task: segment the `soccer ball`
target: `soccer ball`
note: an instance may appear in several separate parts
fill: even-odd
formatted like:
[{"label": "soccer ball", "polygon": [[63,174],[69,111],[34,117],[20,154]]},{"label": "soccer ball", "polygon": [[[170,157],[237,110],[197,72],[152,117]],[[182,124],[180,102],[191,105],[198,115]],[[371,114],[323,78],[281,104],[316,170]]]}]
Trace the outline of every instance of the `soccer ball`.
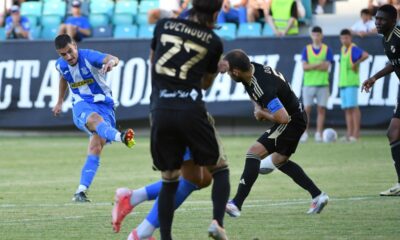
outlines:
[{"label": "soccer ball", "polygon": [[323,142],[326,143],[335,142],[337,139],[337,132],[332,128],[328,128],[324,130],[322,136]]},{"label": "soccer ball", "polygon": [[273,172],[276,167],[271,165],[272,164],[271,159],[263,159],[262,161],[261,159],[260,165],[259,174],[269,174]]}]

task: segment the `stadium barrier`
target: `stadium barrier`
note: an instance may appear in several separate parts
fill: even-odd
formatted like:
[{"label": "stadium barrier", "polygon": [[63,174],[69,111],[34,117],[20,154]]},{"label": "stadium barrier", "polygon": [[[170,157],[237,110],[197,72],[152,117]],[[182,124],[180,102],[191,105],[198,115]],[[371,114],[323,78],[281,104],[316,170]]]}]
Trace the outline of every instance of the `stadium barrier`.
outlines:
[{"label": "stadium barrier", "polygon": [[[70,96],[65,101],[62,117],[56,118],[52,117],[51,109],[56,103],[58,96],[59,75],[55,68],[55,62],[58,57],[52,41],[22,41],[0,42],[0,129],[67,127],[72,126]],[[107,77],[118,105],[117,110],[117,119],[123,121],[140,121],[147,120],[149,111],[149,99],[151,91],[150,68],[148,59],[150,40],[88,40],[78,44],[80,48],[90,48],[118,56],[121,60],[119,66],[109,73]],[[303,69],[302,71],[301,52],[304,46],[311,41],[306,37],[288,37],[286,38],[259,38],[239,39],[224,42],[225,51],[237,48],[242,48],[250,55],[253,61],[268,64],[282,72],[291,85],[296,94],[300,96],[301,92]],[[225,74],[218,76],[213,85],[206,93],[204,98],[210,111],[216,118],[235,119],[253,119],[253,109],[242,85],[234,82]],[[398,91],[398,78],[392,73],[384,81],[380,80],[375,85],[372,93],[359,93],[359,102],[362,113],[362,126],[367,127],[378,127],[385,126],[390,120],[396,102]],[[323,40],[334,51],[334,62],[331,69],[331,93],[327,115],[327,125],[334,126],[345,126],[344,117],[340,107],[340,101],[338,85],[340,44],[339,37],[331,36]],[[370,54],[370,58],[360,65],[360,78],[361,82],[385,66],[387,62],[381,43],[382,39],[378,37],[355,38],[354,42]]]}]

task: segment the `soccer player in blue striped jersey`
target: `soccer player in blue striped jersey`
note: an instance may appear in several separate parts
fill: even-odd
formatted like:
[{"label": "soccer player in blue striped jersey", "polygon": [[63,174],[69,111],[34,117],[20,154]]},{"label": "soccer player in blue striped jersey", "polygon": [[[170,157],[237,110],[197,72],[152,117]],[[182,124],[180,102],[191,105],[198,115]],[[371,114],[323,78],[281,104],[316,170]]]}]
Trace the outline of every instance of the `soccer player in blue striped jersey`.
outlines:
[{"label": "soccer player in blue striped jersey", "polygon": [[70,36],[65,33],[56,37],[55,42],[55,48],[60,57],[56,62],[56,67],[60,74],[59,94],[58,101],[53,110],[54,115],[58,116],[62,110],[62,106],[68,87],[72,96],[72,105],[73,121],[77,128],[88,133],[90,137],[86,161],[82,169],[80,183],[76,191],[72,200],[76,202],[89,202],[86,193],[94,178],[98,168],[100,160],[100,155],[105,144],[111,142],[123,142],[127,147],[131,148],[135,145],[134,136],[134,130],[128,129],[123,132],[118,131],[115,127],[116,123],[114,109],[114,103],[109,86],[107,86],[105,79],[106,73],[110,71],[119,63],[119,59],[114,56],[96,51],[87,49],[78,49],[77,45]]}]

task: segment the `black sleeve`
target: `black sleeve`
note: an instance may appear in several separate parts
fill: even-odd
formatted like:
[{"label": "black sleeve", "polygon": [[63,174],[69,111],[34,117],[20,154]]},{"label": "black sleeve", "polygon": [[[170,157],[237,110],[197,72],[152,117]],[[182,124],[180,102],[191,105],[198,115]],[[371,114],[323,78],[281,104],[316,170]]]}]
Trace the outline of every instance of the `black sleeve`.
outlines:
[{"label": "black sleeve", "polygon": [[151,49],[154,51],[156,48],[157,39],[160,26],[164,21],[160,20],[161,21],[158,21],[156,25],[153,33],[153,37],[151,41]]},{"label": "black sleeve", "polygon": [[210,55],[210,61],[207,68],[207,72],[210,73],[216,73],[218,69],[218,63],[220,59],[223,52],[223,46],[221,41],[219,39],[218,44],[218,46],[214,55]]},{"label": "black sleeve", "polygon": [[291,8],[291,17],[292,17],[296,19],[298,19],[297,5],[298,4],[294,1]]}]

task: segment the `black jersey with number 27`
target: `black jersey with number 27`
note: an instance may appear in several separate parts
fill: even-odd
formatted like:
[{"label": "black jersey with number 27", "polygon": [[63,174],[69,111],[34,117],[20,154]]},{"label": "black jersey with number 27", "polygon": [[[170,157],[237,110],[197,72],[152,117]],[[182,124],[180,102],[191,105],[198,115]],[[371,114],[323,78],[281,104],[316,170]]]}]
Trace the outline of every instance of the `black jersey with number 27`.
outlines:
[{"label": "black jersey with number 27", "polygon": [[151,45],[153,51],[152,74],[152,86],[151,109],[188,109],[198,106],[203,108],[204,104],[202,100],[201,81],[204,73],[216,73],[218,68],[218,62],[223,51],[223,46],[221,40],[211,29],[189,20],[183,19],[162,19],[157,23]]}]

